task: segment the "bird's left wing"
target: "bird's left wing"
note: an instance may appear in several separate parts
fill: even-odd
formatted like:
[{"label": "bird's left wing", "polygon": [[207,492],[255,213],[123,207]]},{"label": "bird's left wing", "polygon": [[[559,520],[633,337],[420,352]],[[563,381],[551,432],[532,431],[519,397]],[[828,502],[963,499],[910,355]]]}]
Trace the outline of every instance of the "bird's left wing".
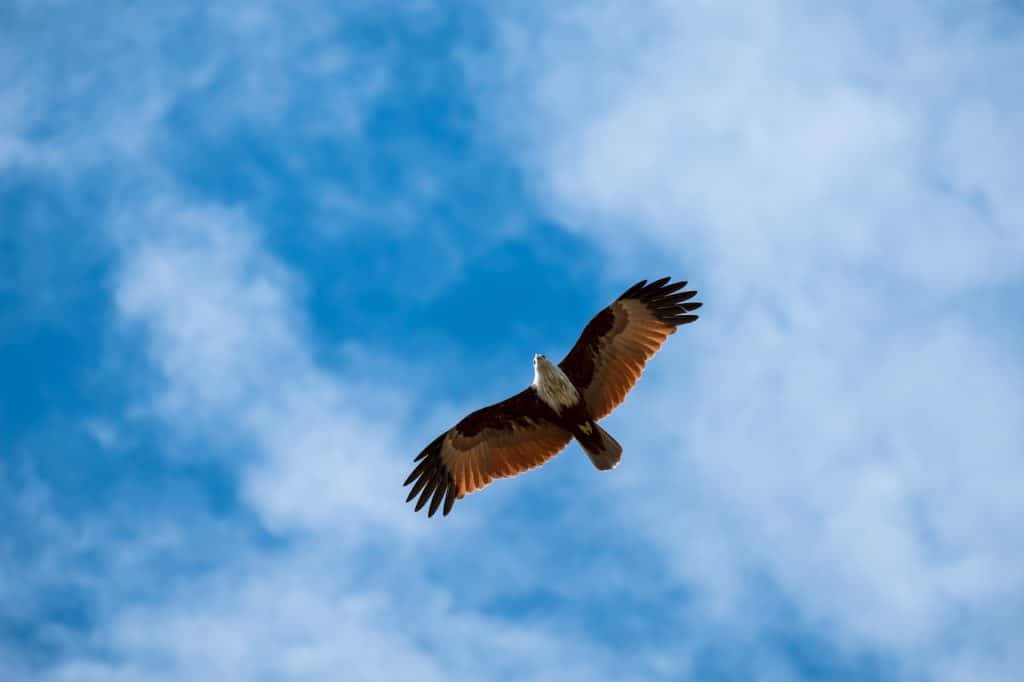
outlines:
[{"label": "bird's left wing", "polygon": [[641,281],[623,293],[617,300],[597,314],[586,326],[577,342],[559,366],[580,391],[593,419],[602,419],[621,403],[639,378],[647,361],[658,351],[668,336],[674,333],[677,326],[695,321],[699,316],[690,314],[702,304],[688,301],[695,295],[696,291],[680,291],[688,282],[670,283],[669,277],[649,283]]},{"label": "bird's left wing", "polygon": [[569,432],[555,424],[549,417],[550,410],[531,387],[501,402],[471,413],[451,429],[437,438],[416,457],[417,465],[403,485],[414,484],[406,502],[419,495],[415,508],[417,512],[429,501],[428,516],[432,516],[443,503],[443,515],[449,514],[455,500],[483,487],[498,478],[512,476],[542,464],[566,447],[573,437]]}]

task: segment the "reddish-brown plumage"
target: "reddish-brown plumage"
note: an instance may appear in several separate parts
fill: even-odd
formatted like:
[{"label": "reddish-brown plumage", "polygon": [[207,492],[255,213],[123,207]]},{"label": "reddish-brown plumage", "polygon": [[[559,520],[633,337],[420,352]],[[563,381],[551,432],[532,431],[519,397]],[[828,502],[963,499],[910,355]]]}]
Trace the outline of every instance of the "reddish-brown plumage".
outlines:
[{"label": "reddish-brown plumage", "polygon": [[690,314],[702,304],[688,301],[697,293],[693,291],[678,292],[687,282],[670,284],[670,277],[650,283],[641,281],[622,294],[615,302],[598,313],[585,327],[578,341],[559,366],[580,394],[580,402],[557,413],[531,387],[503,401],[471,413],[427,446],[415,459],[418,463],[403,485],[413,484],[407,502],[418,496],[416,511],[429,503],[428,515],[432,516],[440,507],[447,516],[455,500],[483,487],[496,478],[511,476],[540,465],[565,448],[574,436],[586,444],[595,434],[588,425],[606,416],[622,402],[640,376],[646,363],[679,325],[695,321],[698,316]]},{"label": "reddish-brown plumage", "polygon": [[620,404],[639,378],[647,361],[657,352],[668,336],[674,333],[677,326],[695,321],[699,316],[688,314],[702,304],[688,301],[697,293],[693,291],[676,292],[686,286],[686,281],[668,285],[669,277],[649,284],[642,282],[630,288],[612,304],[604,309],[587,325],[578,341],[559,366],[578,388],[593,419],[600,420]]}]

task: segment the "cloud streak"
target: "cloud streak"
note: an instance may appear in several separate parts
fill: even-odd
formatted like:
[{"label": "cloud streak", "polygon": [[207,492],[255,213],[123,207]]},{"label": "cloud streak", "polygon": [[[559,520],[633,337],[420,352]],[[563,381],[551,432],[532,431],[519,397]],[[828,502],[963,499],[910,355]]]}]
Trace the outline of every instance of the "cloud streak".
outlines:
[{"label": "cloud streak", "polygon": [[[37,557],[13,547],[8,567],[20,564],[3,587],[27,574],[37,576],[26,591],[34,597],[54,584],[76,587],[86,623],[70,629],[56,618],[34,643],[50,652],[43,664],[19,649],[3,671],[15,679],[86,680],[253,678],[262,674],[321,680],[343,668],[357,678],[508,679],[622,679],[621,667],[604,646],[573,627],[567,632],[547,618],[514,619],[487,606],[536,588],[541,581],[515,551],[495,541],[483,520],[426,526],[401,503],[400,482],[413,447],[403,413],[412,396],[366,376],[356,388],[315,361],[308,323],[301,314],[302,280],[266,250],[260,229],[237,210],[165,201],[127,212],[110,230],[120,257],[113,284],[122,335],[140,339],[149,364],[134,369],[152,374],[133,413],[162,425],[159,432],[179,442],[165,444],[164,455],[185,460],[222,458],[239,488],[239,507],[227,519],[197,507],[152,505],[133,510],[118,502],[88,517],[70,520],[50,504],[43,483],[38,496],[21,496],[19,517],[34,529],[43,550]],[[28,600],[19,622],[45,622],[54,616]],[[94,555],[71,576],[62,567]],[[163,575],[159,590],[147,576]],[[465,569],[479,561],[478,575]]]},{"label": "cloud streak", "polygon": [[[390,453],[397,449],[386,435],[395,429],[360,409],[358,396],[330,378],[310,357],[302,329],[307,323],[295,313],[294,278],[259,246],[259,231],[240,214],[213,207],[195,208],[161,204],[132,217],[130,225],[149,224],[148,235],[128,237],[115,300],[125,321],[142,325],[147,334],[149,353],[163,380],[157,411],[183,431],[210,431],[253,448],[253,461],[243,477],[244,494],[263,512],[269,525],[351,523],[353,513],[359,520],[393,525],[408,517],[376,503],[396,465]],[[401,414],[401,404],[388,404],[389,412]],[[228,423],[235,430],[222,431]]]},{"label": "cloud streak", "polygon": [[[1008,627],[1019,599],[1024,537],[1014,526],[1024,500],[1008,483],[1024,475],[1019,460],[1024,369],[1007,344],[1005,323],[980,318],[971,301],[1000,286],[1020,283],[1024,247],[1010,158],[1022,122],[1011,62],[1019,57],[1020,18],[997,8],[957,23],[939,9],[908,2],[891,8],[815,8],[799,3],[732,4],[656,3],[640,11],[600,2],[544,16],[528,12],[496,18],[505,48],[495,67],[530,114],[501,125],[551,214],[604,244],[616,270],[633,270],[653,261],[697,279],[708,305],[699,329],[670,345],[647,392],[659,429],[650,429],[650,411],[626,420],[627,441],[647,446],[667,472],[653,481],[644,471],[627,473],[620,493],[641,503],[621,507],[659,543],[682,583],[692,588],[725,637],[765,638],[780,627],[765,581],[799,614],[792,631],[811,630],[841,650],[884,657],[886,676],[1012,680],[1020,656],[992,636],[988,626]],[[1013,294],[999,298],[1004,315],[1015,300]],[[675,434],[671,441],[651,439],[650,431]],[[683,389],[663,376],[691,378]]]},{"label": "cloud streak", "polygon": [[[0,468],[0,512],[18,527],[0,541],[0,593],[11,607],[0,621],[0,677],[51,680],[389,677],[435,679],[1008,679],[1023,666],[1012,633],[1020,631],[1021,464],[1024,371],[1013,346],[1022,327],[1012,319],[1022,246],[1013,147],[1021,127],[1012,66],[1019,62],[1019,17],[992,6],[976,13],[914,4],[818,7],[803,3],[520,6],[480,11],[422,3],[399,12],[269,3],[104,12],[16,6],[1,44],[0,165],[6,172],[4,220],[30,237],[13,240],[18,275],[0,293],[24,304],[3,318],[4,335],[31,349],[45,324],[86,343],[85,360],[45,357],[38,395],[62,400],[15,437],[13,457]],[[556,352],[609,294],[662,270],[691,278],[707,304],[701,321],[675,336],[607,428],[627,447],[622,467],[599,476],[575,447],[534,474],[497,484],[432,525],[403,507],[400,485],[416,449],[469,409],[510,389],[521,350]]]}]

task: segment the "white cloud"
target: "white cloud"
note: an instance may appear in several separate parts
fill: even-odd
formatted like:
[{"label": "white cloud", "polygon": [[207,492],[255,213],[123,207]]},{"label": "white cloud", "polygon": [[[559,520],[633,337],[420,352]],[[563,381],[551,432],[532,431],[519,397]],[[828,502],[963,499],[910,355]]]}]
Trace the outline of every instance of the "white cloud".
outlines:
[{"label": "white cloud", "polygon": [[659,542],[682,582],[697,591],[705,613],[732,635],[774,631],[774,611],[757,607],[766,580],[797,608],[797,626],[814,630],[843,651],[881,654],[910,675],[941,679],[1013,679],[1021,655],[995,641],[1018,630],[1024,535],[1016,521],[1024,511],[1024,498],[1012,483],[1024,478],[1024,370],[1015,352],[998,341],[1006,332],[971,310],[970,301],[995,285],[1021,282],[1024,247],[1021,193],[1014,191],[1017,138],[1024,127],[1013,61],[1021,61],[1020,18],[974,15],[969,22],[947,21],[938,8],[912,4],[823,8],[799,3],[696,3],[630,6],[602,2],[554,12],[497,17],[504,48],[497,62],[480,56],[467,62],[477,76],[496,66],[505,74],[497,86],[477,79],[490,99],[484,102],[550,210],[570,227],[605,244],[614,274],[668,264],[703,288],[703,320],[674,338],[640,388],[644,409],[626,407],[612,422],[643,465],[622,467],[622,510]]},{"label": "white cloud", "polygon": [[[241,211],[165,200],[133,209],[127,204],[110,232],[119,255],[113,284],[117,311],[128,338],[141,338],[154,379],[133,413],[146,412],[165,426],[160,435],[181,441],[165,448],[188,457],[225,456],[228,473],[239,481],[244,514],[221,518],[196,505],[177,506],[115,499],[88,514],[70,518],[52,503],[52,495],[40,480],[5,503],[31,538],[30,547],[10,538],[0,544],[0,588],[12,623],[31,629],[0,665],[0,676],[11,680],[250,679],[266,675],[309,680],[334,678],[341,670],[354,679],[498,679],[567,680],[630,679],[606,646],[553,618],[509,618],[488,608],[494,601],[537,589],[545,580],[520,550],[537,536],[520,530],[495,538],[494,527],[508,529],[501,488],[480,511],[494,520],[457,515],[428,523],[403,503],[400,484],[422,433],[406,427],[403,416],[416,382],[394,386],[364,367],[355,381],[317,364],[313,336],[303,316],[303,286],[300,278],[265,250],[260,230]],[[85,623],[70,626],[45,596],[55,587],[60,610],[80,602]],[[250,536],[249,511],[274,536],[274,547],[263,547]],[[101,444],[123,423],[89,422],[85,426]],[[544,586],[557,593],[580,591],[578,584]],[[592,583],[600,570],[597,566],[576,573]],[[376,359],[352,346],[348,357]],[[25,488],[0,478],[0,490]],[[455,413],[454,406],[433,405],[432,410]],[[647,666],[645,653],[631,665]]]},{"label": "white cloud", "polygon": [[[239,212],[214,207],[194,208],[164,202],[126,218],[118,232],[123,236],[123,266],[117,282],[117,308],[126,321],[142,325],[153,361],[163,380],[157,411],[183,432],[210,434],[241,444],[241,451],[251,451],[253,461],[241,463],[245,494],[272,528],[332,526],[357,531],[365,521],[396,528],[411,522],[409,513],[398,504],[384,505],[379,501],[395,497],[404,457],[399,461],[393,435],[404,408],[399,395],[377,415],[363,409],[362,398],[317,366],[310,354],[300,304],[299,285],[283,266],[263,251],[258,230]],[[150,227],[134,234],[130,230],[142,223]],[[382,422],[381,413],[394,416]]]},{"label": "white cloud", "polygon": [[[541,588],[569,598],[596,582],[621,587],[628,579],[602,571],[602,562],[573,572],[577,582],[545,584],[550,572],[530,568],[549,551],[527,552],[538,531],[510,530],[499,487],[477,520],[456,515],[430,525],[404,505],[399,484],[408,467],[411,446],[402,416],[416,385],[392,386],[364,368],[357,382],[318,366],[304,315],[302,281],[264,248],[260,231],[241,211],[165,201],[126,211],[111,231],[120,254],[114,296],[126,332],[140,335],[156,377],[148,411],[167,426],[167,435],[190,445],[189,457],[222,450],[241,485],[243,502],[272,533],[279,548],[261,548],[248,538],[242,520],[215,519],[196,508],[176,519],[114,506],[92,519],[60,520],[58,532],[38,527],[47,550],[39,560],[58,568],[73,560],[59,534],[79,537],[75,555],[97,556],[99,561],[81,568],[80,589],[100,606],[90,615],[97,625],[80,632],[57,629],[47,642],[60,653],[35,668],[21,655],[1,670],[10,677],[52,680],[249,679],[266,675],[308,680],[333,678],[341,670],[354,679],[502,679],[569,680],[630,679],[633,670],[674,669],[644,650],[626,666],[608,647],[552,617],[517,619],[488,611],[492,602]],[[18,574],[39,569],[34,560],[20,563]],[[38,509],[30,514],[40,521],[53,515]],[[370,357],[351,347],[351,357]]]},{"label": "white cloud", "polygon": [[[305,680],[335,679],[341,670],[351,679],[491,679],[572,680],[623,679],[608,651],[546,622],[520,623],[480,613],[475,597],[467,598],[428,576],[421,552],[392,539],[360,547],[315,532],[270,550],[256,547],[234,520],[213,518],[196,509],[176,509],[166,516],[117,503],[97,513],[70,519],[60,515],[46,486],[31,475],[17,494],[3,496],[0,509],[32,536],[20,539],[6,534],[0,544],[0,591],[5,603],[3,625],[26,634],[14,647],[7,639],[0,646],[0,674],[6,680],[84,681],[89,680],[245,680],[268,676]],[[88,607],[87,623],[73,623],[52,614],[67,614],[77,602]],[[0,469],[0,486],[8,493],[12,477]]]},{"label": "white cloud", "polygon": [[[799,678],[786,657],[758,637],[781,629],[759,588],[768,585],[794,604],[795,623],[850,655],[879,654],[911,672],[946,679],[998,679],[1021,667],[1018,651],[988,634],[1019,631],[1020,516],[1021,366],[966,304],[982,287],[1019,281],[1022,246],[1014,148],[1022,123],[1011,82],[1021,43],[985,33],[983,22],[944,22],[923,8],[863,7],[852,13],[792,4],[651,3],[644,12],[608,3],[501,19],[505,51],[485,66],[503,68],[484,101],[551,212],[608,247],[610,278],[654,261],[693,271],[708,304],[703,321],[676,337],[612,425],[628,456],[613,477],[597,477],[566,455],[537,475],[497,486],[441,525],[429,525],[403,505],[399,484],[422,435],[404,419],[420,388],[388,358],[349,345],[346,360],[381,364],[381,373],[326,370],[306,318],[304,284],[264,244],[258,209],[185,199],[173,164],[183,118],[212,140],[231,130],[283,131],[274,149],[357,134],[371,101],[393,86],[385,54],[360,55],[339,44],[337,20],[316,10],[266,3],[228,11],[69,16],[44,35],[8,30],[7,49],[23,56],[72,49],[61,69],[42,59],[0,59],[0,166],[45,169],[81,178],[115,164],[116,313],[141,336],[158,384],[145,403],[179,449],[223,454],[240,487],[242,506],[286,546],[263,552],[242,536],[240,519],[134,519],[138,510],[114,509],[118,523],[64,524],[47,508],[19,502],[53,552],[31,560],[5,555],[0,590],[24,614],[46,617],[31,600],[81,557],[104,556],[71,577],[100,598],[95,630],[54,634],[60,652],[43,671],[56,679],[334,677],[339,670],[392,677],[573,679],[677,677],[699,668],[703,651],[736,643],[756,650],[754,665],[764,677]],[[539,591],[585,610],[596,600],[597,586],[614,594],[651,596],[692,589],[696,606],[670,618],[689,626],[678,640],[643,647],[627,660],[558,615],[504,619],[492,604]],[[368,210],[412,233],[414,211],[402,202],[378,205],[307,165],[301,154],[281,153],[286,169],[305,178],[332,225]],[[642,584],[633,560],[595,556],[595,547],[641,551],[638,527],[672,568],[673,584]],[[548,529],[511,512],[533,489],[556,501]],[[426,206],[449,190],[434,167],[409,181],[408,194]],[[463,263],[468,243],[441,236],[444,263]],[[178,570],[167,554],[207,560],[200,571]],[[264,170],[239,168],[248,181],[273,189]],[[15,668],[6,676],[39,679],[41,671]],[[462,411],[451,405],[429,406],[449,418]],[[615,620],[645,619],[623,607]]]},{"label": "white cloud", "polygon": [[[71,5],[44,8],[28,3],[14,12],[5,28],[0,74],[0,167],[43,171],[67,180],[77,180],[83,171],[109,170],[111,163],[140,165],[147,173],[163,171],[162,164],[181,153],[176,129],[185,118],[193,131],[217,140],[232,130],[270,128],[304,141],[347,139],[359,133],[370,104],[392,86],[387,55],[350,54],[342,37],[349,15],[321,2],[303,3],[302,8],[269,0],[256,3],[220,3],[209,10],[184,4],[83,12]],[[287,161],[294,166],[305,161],[294,153]],[[38,53],[62,58],[35,58]]]},{"label": "white cloud", "polygon": [[638,234],[676,249],[692,246],[737,267],[774,275],[767,288],[795,269],[797,276],[825,259],[860,268],[878,267],[917,286],[955,287],[1003,281],[1018,274],[1024,239],[1018,227],[1024,206],[1012,186],[1015,140],[1022,123],[1013,88],[980,86],[979,78],[1012,78],[1008,65],[1021,48],[980,20],[954,32],[933,11],[915,6],[867,18],[854,9],[813,9],[797,3],[655,3],[642,12],[612,3],[543,17],[547,29],[536,35],[514,23],[505,24],[506,59],[500,63],[512,83],[510,102],[529,111],[529,116],[502,117],[497,127],[522,143],[522,160],[536,175],[535,185],[562,219],[576,230],[595,231],[616,247],[627,245]]},{"label": "white cloud", "polygon": [[[313,194],[340,181],[313,167],[292,145],[355,135],[373,98],[390,87],[387,55],[352,53],[340,42],[338,18],[269,2],[242,11],[167,9],[77,13],[70,5],[42,18],[26,3],[2,43],[19,57],[0,66],[0,164],[69,199],[89,220],[73,221],[76,229],[100,226],[112,252],[113,315],[126,333],[109,339],[108,352],[119,355],[141,338],[142,354],[127,353],[114,364],[142,394],[123,421],[105,418],[79,423],[99,445],[134,451],[158,436],[160,450],[183,457],[223,457],[217,470],[240,499],[164,500],[167,489],[155,483],[151,500],[118,489],[87,516],[19,496],[18,518],[36,545],[0,544],[0,592],[29,634],[0,651],[0,678],[46,680],[336,678],[340,670],[355,678],[496,679],[627,679],[652,666],[670,675],[675,661],[650,662],[646,651],[624,662],[580,624],[546,614],[521,618],[493,605],[537,592],[582,603],[589,583],[628,589],[630,577],[607,572],[608,560],[568,568],[548,548],[558,528],[518,527],[525,512],[508,502],[530,486],[567,495],[571,468],[497,487],[483,501],[463,502],[480,513],[427,522],[404,504],[401,483],[425,428],[406,424],[407,405],[419,399],[444,424],[463,411],[424,392],[396,360],[360,348],[357,334],[346,348],[346,361],[381,362],[382,372],[327,370],[306,316],[304,282],[265,245],[257,200],[227,209],[179,174],[182,152],[203,152],[231,132],[267,133],[285,172],[309,179]],[[431,260],[431,282],[417,281],[419,295],[442,279],[436,270],[465,261],[467,249],[488,249],[494,238],[444,234],[436,240],[445,261]],[[39,601],[54,586],[80,597],[83,623],[70,624]],[[428,157],[424,171],[412,174],[410,194],[426,205],[446,192]],[[341,192],[330,218],[339,224],[371,203]],[[379,213],[413,231],[412,210],[398,202]],[[265,170],[242,166],[235,176],[272,189]],[[154,476],[188,476],[192,462],[175,461]],[[556,521],[579,523],[586,511],[572,511]],[[69,244],[58,231],[48,242],[58,251]],[[220,516],[204,506],[223,502],[232,509]],[[514,219],[494,233],[520,229]],[[545,547],[533,546],[547,532]]]},{"label": "white cloud", "polygon": [[[410,572],[398,572],[409,581],[405,587],[354,584],[352,557],[346,553],[323,552],[322,545],[301,545],[282,560],[243,554],[208,578],[194,581],[180,589],[173,588],[159,605],[128,608],[94,637],[89,649],[113,655],[68,657],[50,673],[54,680],[189,679],[250,679],[267,676],[304,680],[335,679],[341,670],[349,679],[406,679],[447,680],[453,677],[479,679],[601,679],[605,654],[591,649],[585,642],[573,642],[558,633],[506,624],[462,610],[448,597]],[[568,670],[564,663],[584,651],[591,655]],[[389,578],[396,567],[384,566]]]}]

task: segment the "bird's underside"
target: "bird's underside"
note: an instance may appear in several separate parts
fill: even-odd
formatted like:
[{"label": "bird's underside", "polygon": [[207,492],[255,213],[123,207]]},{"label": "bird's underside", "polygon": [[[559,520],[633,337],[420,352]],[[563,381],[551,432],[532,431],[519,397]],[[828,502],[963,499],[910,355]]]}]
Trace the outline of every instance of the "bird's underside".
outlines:
[{"label": "bird's underside", "polygon": [[693,322],[699,317],[691,313],[703,304],[691,301],[697,291],[682,291],[688,282],[671,283],[668,277],[647,284],[646,279],[632,286],[588,323],[575,345],[557,366],[540,356],[535,357],[535,381],[530,387],[507,399],[471,413],[432,442],[414,459],[417,464],[403,485],[413,485],[406,502],[416,499],[417,512],[429,503],[427,515],[431,516],[440,508],[446,516],[456,500],[489,484],[494,479],[511,476],[543,464],[576,439],[598,469],[611,469],[621,458],[622,447],[596,423],[621,403],[641,375],[645,365],[678,326]]}]

